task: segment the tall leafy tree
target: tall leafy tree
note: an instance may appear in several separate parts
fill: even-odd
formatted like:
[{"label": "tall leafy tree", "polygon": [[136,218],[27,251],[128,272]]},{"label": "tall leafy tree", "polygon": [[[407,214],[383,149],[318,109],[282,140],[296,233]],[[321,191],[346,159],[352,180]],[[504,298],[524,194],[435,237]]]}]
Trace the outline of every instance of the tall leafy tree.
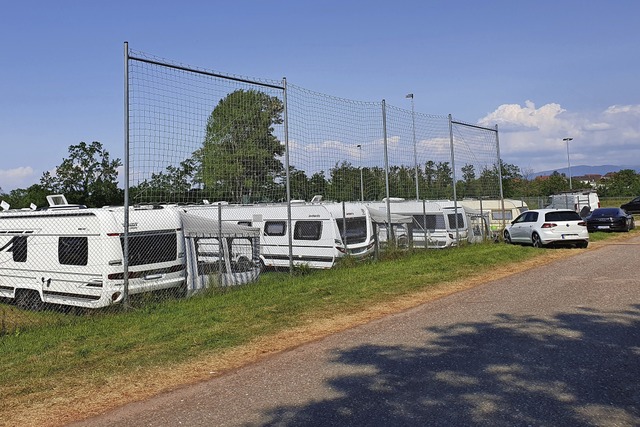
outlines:
[{"label": "tall leafy tree", "polygon": [[230,201],[238,202],[263,199],[268,188],[272,187],[275,179],[282,175],[284,168],[278,157],[284,155],[284,147],[274,134],[274,124],[282,124],[283,103],[277,98],[256,90],[237,90],[221,100],[212,112],[207,122],[205,138],[202,148],[195,153],[195,159],[200,163],[197,175],[198,181],[203,182],[207,191],[216,189],[215,193]]},{"label": "tall leafy tree", "polygon": [[179,166],[168,165],[164,172],[153,173],[150,179],[143,182],[132,190],[133,199],[138,202],[180,202],[189,200],[189,193],[194,183],[193,176],[195,167],[193,158],[189,158],[181,162]]},{"label": "tall leafy tree", "polygon": [[40,180],[41,187],[50,192],[66,194],[68,201],[89,206],[101,206],[111,204],[123,204],[123,192],[117,187],[117,168],[123,165],[120,159],[111,160],[108,151],[104,149],[100,142],[95,141],[90,144],[83,142],[69,147],[69,157],[65,158],[59,166],[55,168],[55,173],[45,172]]}]

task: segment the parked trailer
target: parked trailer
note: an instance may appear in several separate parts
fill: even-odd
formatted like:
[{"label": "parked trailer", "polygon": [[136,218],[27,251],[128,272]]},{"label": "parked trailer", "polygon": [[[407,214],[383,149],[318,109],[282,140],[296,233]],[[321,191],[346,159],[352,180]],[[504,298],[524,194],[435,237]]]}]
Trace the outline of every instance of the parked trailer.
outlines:
[{"label": "parked trailer", "polygon": [[600,207],[600,201],[597,192],[592,190],[579,190],[577,191],[571,191],[549,196],[548,204],[545,208],[566,209],[571,209],[579,213],[582,218],[586,218],[595,209]]},{"label": "parked trailer", "polygon": [[[0,212],[0,297],[15,300],[16,304],[24,308],[38,309],[45,303],[50,303],[89,308],[98,308],[121,302],[124,296],[124,211],[124,207],[85,208],[81,206],[64,204],[41,210],[7,210]],[[128,293],[133,294],[164,289],[184,290],[186,280],[184,242],[179,211],[154,207],[130,208],[128,283]]]},{"label": "parked trailer", "polygon": [[300,201],[290,203],[292,234],[288,227],[288,204],[268,204],[240,205],[217,203],[206,205],[191,205],[179,207],[185,212],[194,215],[217,219],[220,215],[221,221],[260,228],[260,258],[264,267],[289,267],[289,244],[291,240],[293,263],[320,269],[331,268],[338,259],[346,255],[357,257],[365,257],[373,253],[375,241],[370,216],[365,206],[358,203],[345,203],[343,212],[343,203],[308,203]]},{"label": "parked trailer", "polygon": [[501,235],[503,228],[523,212],[529,210],[527,205],[524,201],[512,199],[464,199],[457,202],[466,209],[478,212],[484,216],[488,215],[490,232],[496,236]]},{"label": "parked trailer", "polygon": [[[392,214],[397,214],[403,217],[412,217],[412,222],[410,230],[404,229],[400,226],[394,227],[395,237],[399,242],[403,242],[403,231],[405,234],[404,240],[411,240],[416,247],[437,248],[444,248],[457,245],[458,239],[462,241],[468,238],[468,225],[465,211],[462,206],[458,206],[448,201],[439,201],[435,202],[415,200],[406,200],[398,198],[389,199],[389,207]],[[383,213],[387,213],[387,202],[384,200],[380,202],[366,202],[368,209]],[[382,243],[387,240],[387,231],[385,226],[380,227],[379,239]]]}]

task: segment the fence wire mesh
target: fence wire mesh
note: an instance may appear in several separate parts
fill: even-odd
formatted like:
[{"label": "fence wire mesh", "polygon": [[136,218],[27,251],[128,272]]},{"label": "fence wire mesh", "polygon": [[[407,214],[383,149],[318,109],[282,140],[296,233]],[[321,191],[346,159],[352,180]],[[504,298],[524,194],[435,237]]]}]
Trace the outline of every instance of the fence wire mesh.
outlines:
[{"label": "fence wire mesh", "polygon": [[[250,79],[178,64],[126,48],[128,191],[125,207],[79,207],[57,199],[45,210],[0,212],[0,230],[2,334],[21,328],[29,312],[52,307],[57,312],[135,305],[138,300],[191,295],[211,286],[226,286],[251,282],[266,268],[330,268],[345,256],[365,258],[387,245],[441,248],[485,238],[493,225],[485,209],[501,197],[497,129],[487,129],[441,116],[427,114],[385,103],[355,101],[319,93],[281,81]],[[485,211],[472,203],[469,199],[484,200]]]}]

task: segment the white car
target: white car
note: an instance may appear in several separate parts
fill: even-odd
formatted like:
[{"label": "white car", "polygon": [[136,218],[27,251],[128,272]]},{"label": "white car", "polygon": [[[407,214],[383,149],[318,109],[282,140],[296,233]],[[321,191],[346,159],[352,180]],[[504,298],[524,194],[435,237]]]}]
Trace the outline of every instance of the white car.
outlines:
[{"label": "white car", "polygon": [[508,225],[503,232],[504,242],[509,243],[516,243],[533,245],[535,247],[542,247],[548,245],[564,245],[584,248],[588,247],[589,236],[586,223],[577,212],[567,209],[537,209],[524,212]]}]

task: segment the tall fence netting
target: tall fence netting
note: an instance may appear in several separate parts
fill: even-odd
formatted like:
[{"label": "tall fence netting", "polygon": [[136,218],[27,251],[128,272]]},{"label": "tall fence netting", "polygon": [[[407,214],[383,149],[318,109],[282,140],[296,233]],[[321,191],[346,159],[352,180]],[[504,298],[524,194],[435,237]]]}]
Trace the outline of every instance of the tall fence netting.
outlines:
[{"label": "tall fence netting", "polygon": [[[355,101],[315,92],[286,82],[229,75],[167,61],[144,53],[127,50],[128,198],[124,207],[79,207],[58,199],[46,210],[23,211],[7,210],[0,213],[0,310],[3,334],[37,321],[35,311],[51,307],[57,313],[135,304],[149,294],[180,299],[212,286],[227,286],[252,282],[264,271],[294,267],[331,268],[344,256],[367,258],[389,244],[433,248],[453,246],[489,235],[491,218],[482,209],[501,197],[497,131],[453,120],[448,116],[430,115],[386,103]],[[486,200],[478,207],[469,201]]]}]

